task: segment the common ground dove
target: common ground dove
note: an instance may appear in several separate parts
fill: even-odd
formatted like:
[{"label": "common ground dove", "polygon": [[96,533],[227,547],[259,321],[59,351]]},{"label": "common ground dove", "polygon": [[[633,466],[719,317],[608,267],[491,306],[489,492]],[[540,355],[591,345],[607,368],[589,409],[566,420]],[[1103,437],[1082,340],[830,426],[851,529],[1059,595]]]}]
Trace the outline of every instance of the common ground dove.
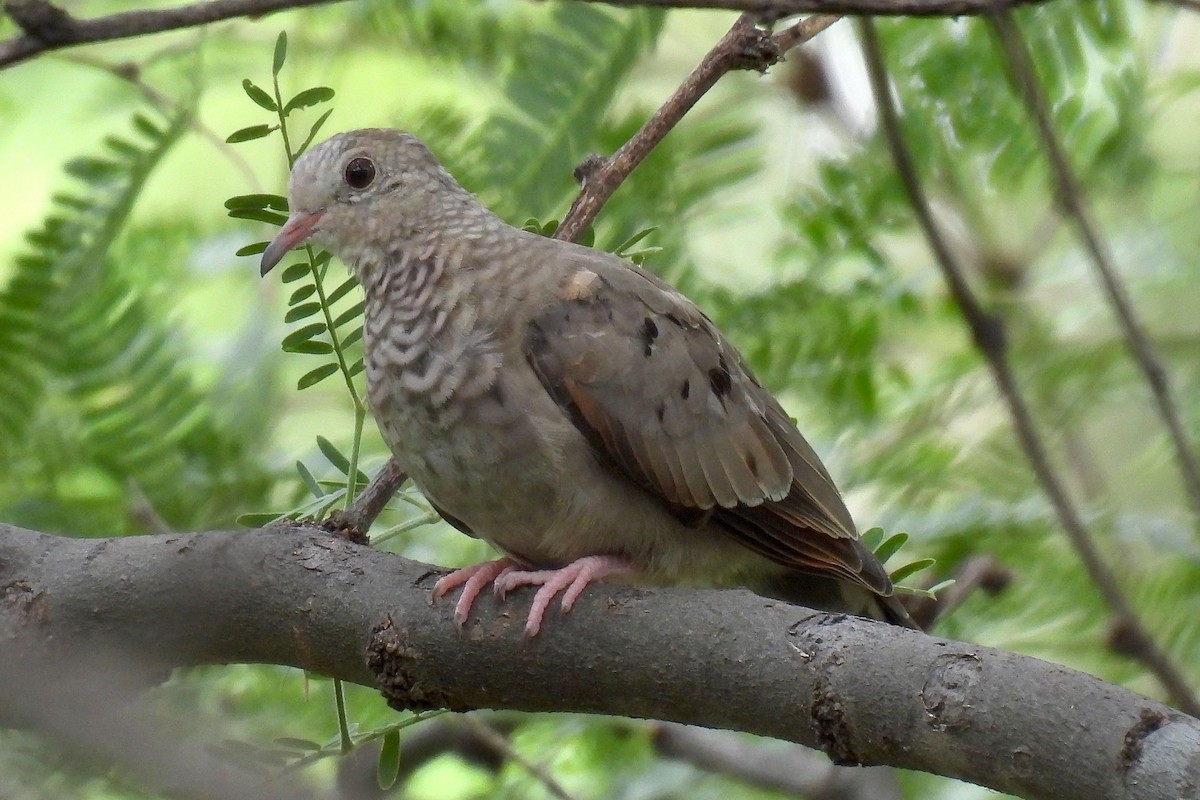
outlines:
[{"label": "common ground dove", "polygon": [[560,594],[566,612],[589,583],[606,578],[643,585],[745,586],[772,597],[912,625],[882,565],[858,540],[853,521],[826,469],[773,396],[761,386],[736,350],[696,306],[661,279],[613,254],[520,230],[499,219],[456,182],[414,136],[396,130],[368,129],[338,134],[308,152],[295,163],[289,186],[290,217],[262,256],[264,275],[292,247],[309,239],[339,256],[354,271],[365,292],[365,361],[369,401],[385,443],[437,511],[453,526],[494,546],[503,557],[449,573],[434,585],[434,598],[462,585],[454,619],[462,626],[477,596],[490,582],[499,596],[523,584],[539,586],[524,631],[536,636],[548,606]]}]

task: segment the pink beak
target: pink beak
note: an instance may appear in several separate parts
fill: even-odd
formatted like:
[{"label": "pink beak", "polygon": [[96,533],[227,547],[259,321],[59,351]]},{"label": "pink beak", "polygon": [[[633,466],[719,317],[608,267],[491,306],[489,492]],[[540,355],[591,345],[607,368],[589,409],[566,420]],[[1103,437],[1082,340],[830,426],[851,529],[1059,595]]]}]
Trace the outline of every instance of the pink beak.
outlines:
[{"label": "pink beak", "polygon": [[293,212],[263,253],[261,261],[260,274],[264,276],[282,259],[287,252],[307,239],[325,212],[323,209],[313,212]]}]

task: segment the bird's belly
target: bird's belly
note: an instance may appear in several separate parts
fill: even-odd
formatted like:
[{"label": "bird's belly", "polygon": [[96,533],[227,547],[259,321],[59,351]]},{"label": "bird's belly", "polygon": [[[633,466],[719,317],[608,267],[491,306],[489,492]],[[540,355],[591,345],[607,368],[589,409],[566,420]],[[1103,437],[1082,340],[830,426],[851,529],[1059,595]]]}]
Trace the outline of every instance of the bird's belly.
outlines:
[{"label": "bird's belly", "polygon": [[501,547],[517,531],[544,528],[559,502],[560,481],[555,448],[547,439],[545,425],[539,423],[537,409],[512,401],[518,394],[503,380],[495,390],[468,400],[436,405],[423,396],[412,396],[399,392],[372,392],[372,406],[384,441],[415,483],[438,508],[467,525],[474,534]]},{"label": "bird's belly", "polygon": [[737,585],[745,572],[766,562],[713,526],[688,527],[679,522],[661,502],[604,463],[531,374],[518,368],[503,373],[496,390],[467,401],[433,405],[426,396],[411,396],[401,392],[371,391],[371,400],[383,438],[399,462],[434,505],[503,552],[531,566],[551,568],[591,555],[618,555],[628,558],[636,568],[635,582],[652,585],[684,584]]}]

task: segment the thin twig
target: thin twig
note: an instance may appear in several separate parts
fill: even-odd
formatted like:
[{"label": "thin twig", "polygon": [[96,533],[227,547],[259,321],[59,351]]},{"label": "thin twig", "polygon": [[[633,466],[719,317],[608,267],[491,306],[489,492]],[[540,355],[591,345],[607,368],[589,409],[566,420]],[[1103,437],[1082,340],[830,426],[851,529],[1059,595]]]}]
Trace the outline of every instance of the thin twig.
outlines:
[{"label": "thin twig", "polygon": [[744,13],[692,71],[672,94],[651,116],[636,133],[609,158],[587,163],[576,172],[582,179],[582,188],[553,236],[564,241],[575,241],[594,220],[602,207],[620,185],[678,123],[689,110],[729,71],[740,66],[763,69],[779,60],[780,53],[769,33],[756,25],[754,15]]},{"label": "thin twig", "polygon": [[[24,33],[0,43],[0,68],[19,63],[50,50],[188,28],[239,17],[256,18],[275,11],[340,2],[344,0],[211,0],[166,9],[127,11],[90,19],[77,19],[47,0],[4,0],[3,8]],[[816,13],[906,16],[957,16],[982,14],[1047,0],[585,0],[619,6],[648,6],[670,8],[708,8],[734,10],[752,13],[762,20],[771,21],[799,14]]]},{"label": "thin twig", "polygon": [[629,175],[683,118],[686,114],[727,72],[737,69],[752,69],[761,71],[778,62],[787,50],[809,40],[838,20],[838,16],[818,15],[801,20],[774,36],[756,25],[756,16],[748,13],[741,16],[669,97],[651,116],[636,133],[609,158],[588,160],[580,169],[583,186],[554,234],[556,239],[574,241],[592,223],[605,203]]},{"label": "thin twig", "polygon": [[389,457],[387,461],[371,479],[367,486],[356,496],[350,508],[332,515],[330,521],[340,528],[354,529],[359,533],[365,535],[373,523],[402,484],[407,480],[408,476],[393,457]]},{"label": "thin twig", "polygon": [[1011,418],[1018,441],[1069,539],[1123,635],[1129,654],[1139,660],[1157,677],[1177,707],[1194,716],[1200,713],[1200,705],[1184,678],[1152,639],[1119,587],[1116,577],[1101,557],[1092,536],[1055,471],[1025,399],[1018,386],[1008,360],[1007,347],[1002,321],[983,307],[965,278],[965,273],[937,225],[901,131],[898,114],[891,95],[881,49],[872,20],[865,18],[858,20],[870,79],[882,126],[898,172],[913,211],[942,272],[953,299],[959,307],[976,346],[983,355]]},{"label": "thin twig", "polygon": [[550,794],[562,800],[575,800],[574,796],[567,792],[558,781],[542,767],[530,761],[516,751],[509,739],[485,722],[470,715],[464,715],[462,718],[475,737],[494,750],[521,767],[544,786]]},{"label": "thin twig", "polygon": [[1026,43],[1012,15],[1008,13],[998,13],[988,18],[998,37],[1001,51],[1014,83],[1034,123],[1051,168],[1056,196],[1066,215],[1073,223],[1119,322],[1129,351],[1148,384],[1173,446],[1187,496],[1191,504],[1196,524],[1200,526],[1200,468],[1171,389],[1168,376],[1118,274],[1109,251],[1103,242],[1084,200],[1079,182],[1072,170],[1062,144],[1053,126],[1047,104]]},{"label": "thin twig", "polygon": [[785,53],[794,47],[806,42],[841,19],[841,15],[823,14],[814,14],[795,23],[774,35],[773,39],[780,53]]}]

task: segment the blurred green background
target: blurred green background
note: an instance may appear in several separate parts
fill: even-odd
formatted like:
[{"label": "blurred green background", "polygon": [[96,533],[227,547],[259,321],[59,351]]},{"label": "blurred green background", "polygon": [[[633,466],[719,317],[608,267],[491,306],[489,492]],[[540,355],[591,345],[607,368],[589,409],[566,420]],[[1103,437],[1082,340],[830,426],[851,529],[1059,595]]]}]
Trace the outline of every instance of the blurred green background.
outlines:
[{"label": "blurred green background", "polygon": [[[353,411],[337,376],[299,392],[295,382],[323,359],[279,350],[291,285],[258,277],[257,258],[234,253],[273,234],[269,225],[226,217],[227,197],[285,190],[287,165],[278,136],[225,145],[233,130],[274,120],[242,91],[244,77],[269,88],[276,35],[286,30],[289,56],[280,77],[285,96],[315,85],[336,90],[332,105],[296,111],[289,122],[302,136],[326,107],[335,109],[319,136],[366,125],[401,127],[421,135],[457,178],[513,224],[561,217],[576,190],[570,172],[589,152],[610,153],[629,137],[734,20],[730,13],[636,11],[569,3],[370,0],[50,53],[0,75],[0,520],[80,537],[233,527],[242,514],[290,511],[313,500],[295,462],[323,481],[344,479],[316,443],[319,435],[347,454],[353,438]],[[973,555],[994,556],[1014,577],[999,597],[976,591],[936,632],[1061,662],[1159,698],[1156,681],[1107,647],[1108,615],[1068,545],[1013,438],[1004,409],[914,223],[881,138],[852,25],[842,21],[768,72],[727,75],[620,190],[596,223],[595,244],[610,248],[650,226],[648,266],[677,284],[721,325],[790,410],[842,486],[860,527],[910,532],[909,557],[935,556],[940,577]],[[1158,417],[1071,227],[1058,215],[1043,154],[982,20],[880,20],[905,131],[938,213],[979,292],[1007,323],[1015,366],[1055,460],[1134,605],[1192,683],[1200,687],[1200,539]],[[1132,298],[1169,371],[1195,449],[1200,415],[1200,15],[1144,2],[1101,0],[1030,7],[1017,14],[1049,98],[1056,126]],[[513,718],[512,745],[581,798],[780,797],[658,757],[644,726],[566,715]],[[244,666],[181,672],[158,693],[164,706],[199,707],[229,718],[233,738],[263,746],[284,735],[323,742],[337,732],[329,683],[288,669]],[[59,759],[45,741],[0,732],[0,769],[35,797],[142,797],[117,775],[98,775]],[[411,798],[546,797],[548,789],[513,762],[493,771],[446,756],[426,764],[397,792]],[[421,560],[458,566],[487,555],[486,547],[424,517],[420,499],[408,490],[375,526],[390,548]],[[980,798],[994,792],[908,772],[898,777],[907,798]],[[372,691],[348,686],[351,720],[365,730],[396,720]],[[368,419],[361,466],[372,473],[386,453]],[[79,17],[128,10],[127,2],[69,3]],[[315,782],[332,781],[336,758],[308,769]],[[329,286],[345,280],[334,262]]]}]

